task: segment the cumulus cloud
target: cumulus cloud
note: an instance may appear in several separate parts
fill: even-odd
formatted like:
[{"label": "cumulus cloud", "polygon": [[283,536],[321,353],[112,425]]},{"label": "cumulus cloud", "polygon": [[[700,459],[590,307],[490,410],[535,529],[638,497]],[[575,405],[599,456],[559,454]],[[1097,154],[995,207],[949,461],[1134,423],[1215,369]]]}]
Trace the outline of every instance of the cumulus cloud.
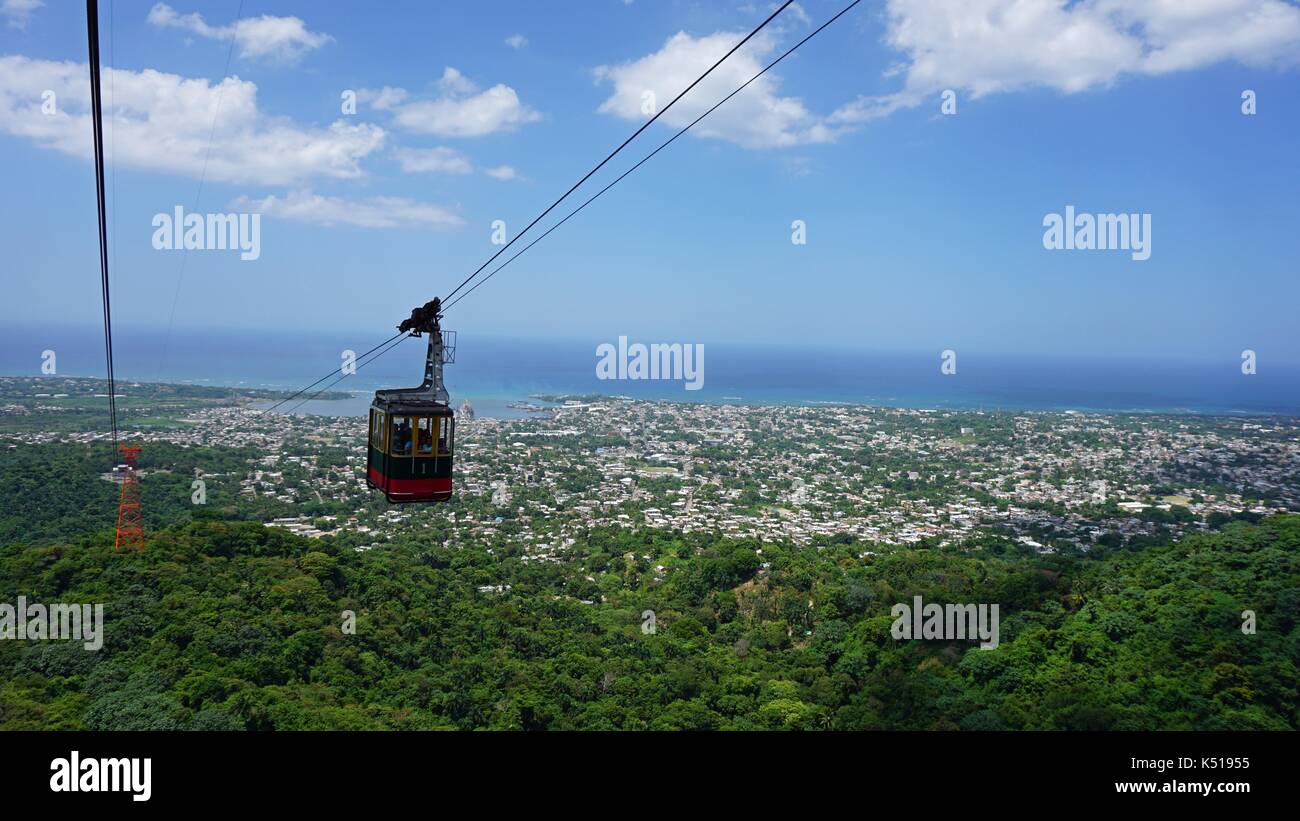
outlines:
[{"label": "cumulus cloud", "polygon": [[447,67],[438,83],[438,96],[433,99],[411,99],[406,89],[386,87],[380,91],[368,90],[358,97],[378,109],[391,112],[396,126],[413,132],[453,138],[474,137],[513,130],[522,125],[540,120],[542,116],[522,103],[514,89],[501,83],[483,91],[455,68]]},{"label": "cumulus cloud", "polygon": [[1125,76],[1159,75],[1233,61],[1254,67],[1293,66],[1300,58],[1300,7],[1283,0],[958,0],[888,0],[885,43],[906,57],[894,72],[903,77],[902,88],[892,95],[860,98],[834,114],[831,122],[848,123],[867,121],[919,103],[925,97],[943,89],[963,90],[973,97],[1045,87],[1069,94],[1108,86]]},{"label": "cumulus cloud", "polygon": [[464,154],[447,147],[437,147],[425,149],[400,148],[394,153],[403,171],[411,173],[423,173],[428,172],[458,174],[470,174],[473,169],[472,163]]},{"label": "cumulus cloud", "polygon": [[1173,0],[1146,0],[1142,2],[1103,0],[1097,4],[1099,11],[1110,16],[1118,25],[1137,31],[1144,47],[1139,70],[1150,75],[1193,69],[1221,62],[1232,61],[1255,67],[1286,66],[1300,63],[1300,7],[1283,0],[1199,0],[1195,2],[1177,2]]},{"label": "cumulus cloud", "polygon": [[4,0],[0,5],[0,15],[5,17],[10,27],[25,31],[33,13],[44,4],[43,0]]},{"label": "cumulus cloud", "polygon": [[505,39],[505,43],[512,48],[516,49],[520,49],[526,46],[528,42],[527,38],[521,34],[516,33],[511,35]]},{"label": "cumulus cloud", "polygon": [[[474,165],[466,155],[448,147],[420,148],[403,148],[395,149],[394,156],[403,171],[409,173],[435,173],[465,175],[475,172]],[[500,181],[508,181],[520,179],[517,169],[505,164],[482,169],[483,174]]]},{"label": "cumulus cloud", "polygon": [[[347,179],[363,176],[359,161],[381,147],[386,131],[372,124],[353,124],[340,120],[327,127],[303,126],[258,111],[256,84],[231,76],[216,84],[148,69],[139,71],[105,69],[102,77],[107,139],[113,140],[115,160],[120,165],[198,178],[206,164],[208,180],[269,185],[295,184],[312,177]],[[73,156],[89,158],[92,153],[88,67],[84,64],[31,59],[23,56],[0,57],[0,131]],[[49,115],[42,111],[43,91],[53,91],[57,110]]]},{"label": "cumulus cloud", "polygon": [[181,14],[165,3],[156,3],[145,18],[154,27],[179,29],[209,39],[225,41],[233,39],[238,46],[241,57],[285,64],[296,64],[306,53],[319,48],[333,40],[329,35],[308,30],[304,21],[296,17],[277,17],[269,15],[241,19],[227,26],[211,26],[199,13]]},{"label": "cumulus cloud", "polygon": [[[612,84],[613,92],[598,110],[630,120],[645,120],[648,103],[663,107],[745,36],[742,32],[721,32],[697,38],[681,31],[669,38],[661,49],[642,58],[615,66],[600,66],[594,70],[598,80]],[[699,136],[723,139],[750,148],[780,147],[832,141],[840,133],[835,127],[808,110],[799,98],[778,94],[780,81],[769,71],[691,130]],[[659,121],[680,129],[761,70],[777,47],[776,38],[761,33],[730,57],[661,117]]]},{"label": "cumulus cloud", "polygon": [[294,191],[283,197],[271,195],[258,199],[239,197],[229,205],[235,211],[259,213],[269,217],[328,226],[347,225],[369,228],[450,228],[464,225],[464,220],[452,210],[436,204],[424,203],[400,197],[377,196],[358,200],[350,200],[316,194],[309,191]]},{"label": "cumulus cloud", "polygon": [[408,92],[404,89],[385,86],[381,89],[359,89],[356,94],[359,101],[366,103],[379,110],[391,111],[408,97]]}]

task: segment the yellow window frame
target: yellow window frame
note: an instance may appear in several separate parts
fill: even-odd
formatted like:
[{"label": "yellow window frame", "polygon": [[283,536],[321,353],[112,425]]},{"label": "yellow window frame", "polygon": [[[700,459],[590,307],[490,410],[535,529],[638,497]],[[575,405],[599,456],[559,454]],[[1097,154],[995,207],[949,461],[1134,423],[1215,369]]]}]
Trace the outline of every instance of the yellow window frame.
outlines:
[{"label": "yellow window frame", "polygon": [[[435,442],[438,449],[437,451],[439,456],[447,456],[451,455],[454,448],[453,440],[454,424],[453,418],[448,416],[438,417],[440,427],[438,433],[435,438]],[[445,450],[443,446],[445,443]]]},{"label": "yellow window frame", "polygon": [[370,428],[370,441],[372,446],[383,453],[387,453],[386,428],[386,416],[385,412],[379,410],[371,409]]}]

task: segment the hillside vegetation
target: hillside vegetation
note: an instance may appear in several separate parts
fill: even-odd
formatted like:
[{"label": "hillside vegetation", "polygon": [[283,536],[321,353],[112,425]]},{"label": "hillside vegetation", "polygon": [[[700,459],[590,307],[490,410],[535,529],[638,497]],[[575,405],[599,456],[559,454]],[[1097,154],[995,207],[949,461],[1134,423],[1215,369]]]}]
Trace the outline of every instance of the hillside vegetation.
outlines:
[{"label": "hillside vegetation", "polygon": [[[65,544],[6,543],[0,550],[0,601],[105,603],[106,636],[102,650],[89,653],[76,641],[0,641],[0,729],[758,729],[1296,729],[1300,607],[1300,516],[1280,516],[1167,545],[1073,556],[1041,556],[994,545],[966,552],[913,549],[864,556],[861,544],[801,548],[619,529],[594,532],[561,563],[527,562],[507,544],[462,547],[394,541],[362,553],[250,523],[199,519],[151,533],[144,554],[115,554],[110,533],[90,534]],[[974,642],[898,641],[890,636],[890,606],[918,594],[933,602],[999,603],[1002,644],[983,651]],[[1256,613],[1256,635],[1241,632],[1244,610]],[[356,613],[355,634],[344,632],[346,610]],[[654,633],[642,629],[645,610],[654,611]]]}]

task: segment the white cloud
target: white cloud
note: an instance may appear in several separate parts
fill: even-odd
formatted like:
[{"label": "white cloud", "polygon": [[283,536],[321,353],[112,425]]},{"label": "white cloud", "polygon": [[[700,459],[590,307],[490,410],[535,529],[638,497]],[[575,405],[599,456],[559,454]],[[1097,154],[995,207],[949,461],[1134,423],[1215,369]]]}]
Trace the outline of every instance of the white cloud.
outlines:
[{"label": "white cloud", "polygon": [[444,72],[438,83],[440,90],[446,95],[453,95],[462,96],[474,94],[477,90],[476,85],[455,68],[449,66],[444,68]]},{"label": "white cloud", "polygon": [[926,96],[947,88],[964,90],[973,98],[1043,86],[1069,94],[1108,86],[1127,75],[1154,75],[1201,68],[1230,60],[1257,67],[1294,65],[1300,58],[1300,7],[1285,0],[965,0],[889,0],[885,43],[907,56],[895,72],[903,77],[903,88],[891,95],[861,98],[837,112],[831,121],[846,123],[867,121],[919,103]]},{"label": "white cloud", "polygon": [[480,92],[476,85],[454,68],[447,67],[438,84],[439,96],[435,99],[406,101],[409,96],[405,89],[384,88],[381,92],[370,92],[361,99],[370,97],[375,107],[392,112],[394,124],[410,131],[444,137],[473,137],[514,130],[521,125],[541,120],[541,115],[521,103],[515,90],[501,83]]},{"label": "white cloud", "polygon": [[[594,70],[598,79],[613,83],[614,91],[598,110],[630,120],[645,120],[646,93],[653,92],[655,105],[663,107],[744,37],[743,33],[721,32],[699,38],[680,32],[668,39],[660,50],[645,57],[615,66],[601,66]],[[778,95],[779,81],[770,71],[755,81],[691,130],[696,135],[723,139],[751,148],[799,145],[832,141],[839,132],[809,111],[798,98]],[[659,121],[680,129],[760,71],[778,45],[774,38],[760,34],[731,56],[661,117]]]},{"label": "white cloud", "polygon": [[[439,173],[463,175],[473,173],[474,166],[470,159],[462,153],[448,147],[423,148],[399,148],[395,150],[394,155],[403,171],[409,173]],[[497,180],[506,181],[521,179],[516,169],[508,165],[499,165],[494,167],[482,169],[482,173]]]},{"label": "white cloud", "polygon": [[402,170],[411,173],[423,173],[428,172],[458,174],[470,174],[474,167],[466,156],[448,147],[436,147],[427,149],[398,148],[395,154]]},{"label": "white cloud", "polygon": [[[102,78],[106,138],[119,165],[198,178],[206,164],[208,180],[272,185],[291,184],[315,177],[346,179],[363,176],[359,161],[381,147],[387,135],[379,126],[338,121],[327,127],[303,126],[258,112],[256,84],[232,76],[217,84],[147,69],[140,72],[106,69]],[[0,131],[67,154],[88,159],[93,152],[87,65],[32,59],[22,56],[0,56]],[[42,91],[54,91],[58,112],[48,115],[42,112]]]},{"label": "white cloud", "polygon": [[315,194],[309,191],[294,191],[282,198],[271,195],[258,200],[240,196],[229,205],[236,211],[259,213],[271,217],[327,226],[346,225],[370,228],[449,228],[464,225],[464,220],[451,210],[435,204],[419,202],[404,198],[380,196],[357,200],[349,200]]},{"label": "white cloud", "polygon": [[380,90],[368,89],[361,89],[357,91],[358,100],[369,104],[376,109],[391,111],[407,98],[408,92],[404,89],[385,86]]},{"label": "white cloud", "polygon": [[6,18],[10,27],[25,31],[33,13],[44,4],[43,0],[4,0],[0,5],[0,14]]},{"label": "white cloud", "polygon": [[308,30],[304,21],[296,17],[276,17],[268,15],[252,18],[244,18],[225,26],[211,26],[198,12],[182,15],[164,3],[156,3],[147,15],[147,22],[159,28],[176,28],[213,40],[234,40],[239,47],[241,58],[261,59],[284,64],[295,64],[308,52],[323,46],[334,39],[328,35]]},{"label": "white cloud", "polygon": [[521,34],[516,33],[511,35],[505,39],[505,43],[512,48],[516,49],[520,49],[526,46],[528,42],[527,38]]},{"label": "white cloud", "polygon": [[1098,6],[1121,26],[1138,28],[1145,47],[1141,70],[1153,74],[1193,69],[1225,61],[1234,61],[1255,67],[1284,66],[1300,63],[1300,7],[1282,0],[1199,0],[1195,2],[1168,0],[1146,0],[1142,2],[1101,0]]}]

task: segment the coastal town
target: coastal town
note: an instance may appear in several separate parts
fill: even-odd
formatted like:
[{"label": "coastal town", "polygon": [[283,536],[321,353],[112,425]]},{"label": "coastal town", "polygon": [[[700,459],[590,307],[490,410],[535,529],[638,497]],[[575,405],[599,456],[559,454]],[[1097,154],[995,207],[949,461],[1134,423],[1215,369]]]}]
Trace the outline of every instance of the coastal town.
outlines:
[{"label": "coastal town", "polygon": [[[534,561],[555,561],[582,535],[603,527],[659,530],[808,545],[853,541],[867,553],[900,545],[975,546],[985,537],[999,537],[1040,552],[1111,546],[1211,529],[1235,518],[1255,518],[1300,508],[1300,420],[1285,418],[927,410],[846,405],[784,406],[674,403],[602,397],[562,398],[536,405],[524,419],[475,418],[471,404],[461,405],[455,434],[456,490],[450,505],[389,506],[366,485],[366,420],[361,417],[267,413],[247,395],[185,404],[166,425],[138,426],[124,434],[147,449],[153,444],[248,451],[241,469],[195,470],[208,494],[259,504],[268,524],[311,538],[338,538],[362,551],[395,537],[430,531],[451,545],[463,540],[515,543]],[[0,414],[0,446],[103,441],[104,430],[20,429],[11,420],[59,413],[59,403],[77,399],[75,383],[61,396],[8,384]],[[189,476],[147,475],[141,481],[191,481]],[[161,412],[156,407],[140,410],[153,419]]]}]

